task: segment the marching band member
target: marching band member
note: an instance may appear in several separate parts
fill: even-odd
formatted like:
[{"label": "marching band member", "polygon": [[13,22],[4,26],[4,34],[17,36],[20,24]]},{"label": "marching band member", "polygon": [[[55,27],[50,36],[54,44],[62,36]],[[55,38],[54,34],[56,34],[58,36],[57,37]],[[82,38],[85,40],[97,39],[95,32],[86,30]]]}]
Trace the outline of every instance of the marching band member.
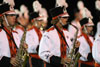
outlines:
[{"label": "marching band member", "polygon": [[[98,14],[96,14],[98,22],[97,24],[99,25],[100,23],[100,1],[98,0],[96,0],[95,5],[97,12],[96,13]],[[95,37],[96,39],[98,37],[99,31],[97,31]],[[97,25],[97,27],[98,27],[98,26]]]},{"label": "marching band member", "polygon": [[[16,13],[18,13],[19,17],[18,15],[17,21],[18,23],[15,27],[15,29],[18,33],[20,39],[21,39],[24,32],[24,28],[26,27],[26,29],[29,23],[29,17],[28,13],[29,13],[28,9],[23,3],[20,7],[20,11],[17,10]],[[21,25],[20,23],[21,21]]]},{"label": "marching band member", "polygon": [[81,1],[78,1],[77,6],[80,11],[80,14],[82,14],[82,18],[86,18],[85,17],[93,19],[93,17],[91,13],[84,5],[83,1],[79,0]]},{"label": "marching band member", "polygon": [[16,16],[17,16],[13,8],[13,7],[10,6],[10,4],[5,3],[1,5],[0,6],[0,10],[1,10],[3,11],[0,11],[0,15],[1,15],[3,21],[1,22],[0,33],[0,39],[1,37],[0,42],[0,66],[5,67],[9,67],[13,65],[14,66],[18,65],[18,62],[16,58],[15,60],[16,53],[19,46],[20,42],[18,35],[18,33],[17,32],[13,30],[14,24],[15,26]]},{"label": "marching band member", "polygon": [[[35,67],[40,67],[44,64],[43,63],[39,56],[38,55],[38,51],[39,45],[42,35],[41,31],[36,27],[32,25],[30,28],[28,28],[26,36],[26,42],[28,45],[28,51],[30,55],[30,57],[31,57],[29,62],[30,64],[30,66]],[[39,21],[40,20],[41,22],[40,18],[41,20],[41,17],[39,17],[39,14],[35,12],[34,13],[30,13],[30,20],[34,21],[33,24],[35,21]],[[30,23],[29,22],[29,24],[30,24]]]},{"label": "marching band member", "polygon": [[93,28],[94,25],[91,19],[89,18],[84,18],[81,20],[80,21],[82,27],[81,30],[81,34],[79,38],[78,39],[79,43],[80,42],[79,52],[81,55],[79,62],[79,67],[94,67],[94,62],[92,56],[92,51],[93,41],[93,37],[91,35]]},{"label": "marching band member", "polygon": [[100,49],[99,51],[100,45],[99,47],[100,43],[99,45],[100,41],[100,23],[98,23],[97,26],[97,34],[95,40],[93,44],[95,44],[93,46],[92,53],[94,54],[92,54],[95,61],[95,67],[100,67]]},{"label": "marching band member", "polygon": [[97,11],[97,15],[99,18],[99,22],[97,24],[97,31],[95,37],[95,39],[92,52],[94,53],[92,54],[95,61],[95,67],[100,67],[100,54],[99,56],[100,52],[100,49],[99,51],[100,45],[99,47],[100,37],[100,0],[96,0],[95,5],[98,12]]},{"label": "marching band member", "polygon": [[41,21],[36,22],[35,25],[36,27],[40,29],[42,33],[45,32],[47,24],[48,20],[47,22],[48,16],[46,9],[42,7],[42,5],[38,2],[40,1],[36,0],[35,2],[34,0],[32,7],[33,5],[34,12],[38,12],[40,17],[41,17]]},{"label": "marching band member", "polygon": [[[80,21],[82,19],[82,15],[81,15],[79,10],[78,9],[74,9],[74,15],[75,19],[70,23],[78,28],[78,35],[79,37],[81,33],[80,28],[81,28]],[[68,30],[70,33],[75,34],[76,33],[76,29],[74,28],[72,27],[74,26],[69,25]],[[75,35],[74,34],[74,36],[75,36]]]},{"label": "marching band member", "polygon": [[71,62],[71,59],[66,57],[67,53],[68,52],[71,50],[72,46],[71,43],[72,45],[71,39],[70,41],[71,37],[70,35],[71,35],[67,30],[62,27],[68,23],[65,22],[67,22],[69,15],[66,11],[64,11],[63,7],[57,7],[50,10],[50,11],[52,18],[52,23],[55,25],[53,26],[44,33],[42,38],[40,42],[39,53],[40,58],[46,62],[46,67],[60,67],[60,66],[62,67],[67,63]]}]

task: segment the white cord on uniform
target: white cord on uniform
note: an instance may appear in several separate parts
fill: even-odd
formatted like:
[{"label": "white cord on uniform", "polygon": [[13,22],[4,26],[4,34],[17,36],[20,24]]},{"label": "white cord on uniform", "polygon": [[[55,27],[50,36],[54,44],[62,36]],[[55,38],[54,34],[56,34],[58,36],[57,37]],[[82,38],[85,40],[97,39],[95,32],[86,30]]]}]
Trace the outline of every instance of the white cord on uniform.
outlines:
[{"label": "white cord on uniform", "polygon": [[4,18],[6,22],[7,26],[10,26],[7,19],[5,15],[4,14]]}]

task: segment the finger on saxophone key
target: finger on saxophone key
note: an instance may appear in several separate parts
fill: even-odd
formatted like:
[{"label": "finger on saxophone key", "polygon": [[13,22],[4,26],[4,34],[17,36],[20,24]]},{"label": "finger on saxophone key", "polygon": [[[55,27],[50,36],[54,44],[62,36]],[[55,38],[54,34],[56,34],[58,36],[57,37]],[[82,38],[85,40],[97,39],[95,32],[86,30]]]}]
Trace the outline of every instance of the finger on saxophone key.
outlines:
[{"label": "finger on saxophone key", "polygon": [[61,60],[61,64],[66,64],[71,62],[71,58],[62,58]]},{"label": "finger on saxophone key", "polygon": [[28,49],[28,46],[25,42],[23,46],[25,49]]}]

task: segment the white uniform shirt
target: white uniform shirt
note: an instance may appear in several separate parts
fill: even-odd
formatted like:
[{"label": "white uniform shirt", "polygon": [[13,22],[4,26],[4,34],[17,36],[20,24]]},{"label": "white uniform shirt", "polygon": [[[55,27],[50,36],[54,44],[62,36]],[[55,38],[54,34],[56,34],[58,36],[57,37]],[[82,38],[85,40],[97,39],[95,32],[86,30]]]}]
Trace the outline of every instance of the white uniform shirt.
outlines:
[{"label": "white uniform shirt", "polygon": [[36,49],[39,44],[39,38],[34,28],[32,29],[27,31],[26,36],[26,43],[28,46],[28,52],[31,53],[37,53]]},{"label": "white uniform shirt", "polygon": [[[89,61],[87,59],[88,55],[91,51],[90,52],[90,47],[86,40],[82,35],[81,37],[77,39],[80,43],[79,52],[82,56],[81,58],[80,56],[80,60],[85,61]],[[93,44],[93,37],[89,36],[89,38]]]},{"label": "white uniform shirt", "polygon": [[[48,32],[47,31],[44,33],[42,38],[40,42],[39,53],[40,58],[49,63],[50,63],[50,57],[54,55],[55,56],[61,57],[59,56],[61,56],[60,49],[60,45],[61,47],[59,36],[56,29],[54,29]],[[72,48],[72,43],[70,39],[71,39],[71,35],[68,31],[64,30],[63,30],[65,37],[66,40],[68,44],[70,49]],[[67,45],[66,44],[66,46],[67,46]],[[67,51],[67,50],[66,49],[66,51]]]},{"label": "white uniform shirt", "polygon": [[22,37],[24,32],[21,28],[15,28],[14,30],[18,32],[18,35],[20,39],[20,41]]},{"label": "white uniform shirt", "polygon": [[95,61],[100,64],[100,36],[98,36],[94,42],[93,44],[94,44],[92,48],[92,54]]},{"label": "white uniform shirt", "polygon": [[[0,32],[0,61],[4,55],[5,56],[10,58],[11,57],[9,44],[6,32],[3,30]],[[17,46],[18,48],[20,44],[20,41],[17,33],[13,32],[12,32],[15,42]]]}]

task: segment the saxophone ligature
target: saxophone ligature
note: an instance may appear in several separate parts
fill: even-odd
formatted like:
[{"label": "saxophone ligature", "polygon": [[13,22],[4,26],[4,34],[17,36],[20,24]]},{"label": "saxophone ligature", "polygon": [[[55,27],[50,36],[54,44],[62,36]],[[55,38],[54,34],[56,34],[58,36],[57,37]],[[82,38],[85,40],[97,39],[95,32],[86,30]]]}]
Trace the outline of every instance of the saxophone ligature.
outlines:
[{"label": "saxophone ligature", "polygon": [[75,47],[77,39],[78,32],[78,28],[75,26],[71,24],[69,25],[73,26],[76,30],[75,37],[73,41],[73,45],[72,50],[68,53],[67,57],[71,59],[72,61],[69,63],[64,65],[67,67],[77,67],[77,64],[80,57],[80,53],[78,52],[76,52],[76,47]]},{"label": "saxophone ligature", "polygon": [[16,67],[25,67],[26,64],[29,56],[29,54],[27,50],[23,45],[25,44],[26,34],[26,30],[25,28],[23,35],[21,39],[20,47],[19,48],[16,55],[16,59],[17,59],[19,63]]}]

